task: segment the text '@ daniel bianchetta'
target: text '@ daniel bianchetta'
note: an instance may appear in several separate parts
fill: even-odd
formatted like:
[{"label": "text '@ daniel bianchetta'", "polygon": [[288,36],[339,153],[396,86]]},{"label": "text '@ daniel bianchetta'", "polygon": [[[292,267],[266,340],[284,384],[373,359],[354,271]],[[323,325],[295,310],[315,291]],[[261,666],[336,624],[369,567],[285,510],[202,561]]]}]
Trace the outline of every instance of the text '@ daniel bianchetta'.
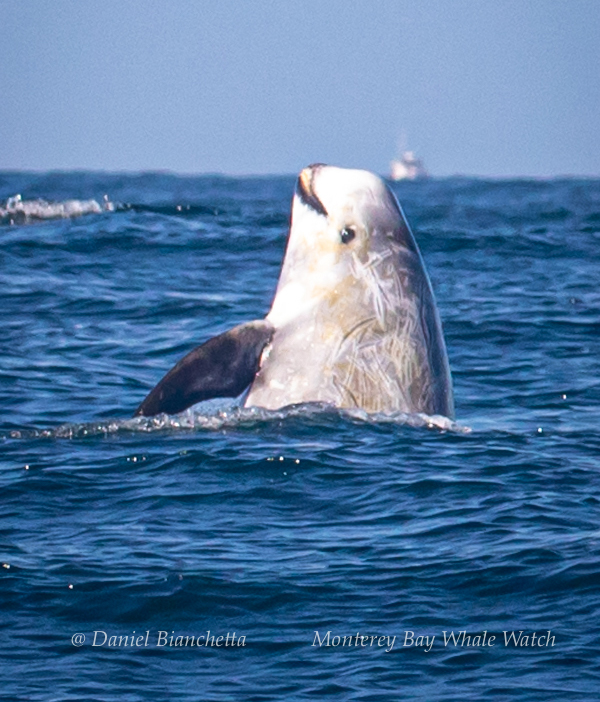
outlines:
[{"label": "text '@ daniel bianchetta'", "polygon": [[[440,634],[418,634],[411,630],[406,630],[400,635],[348,634],[337,634],[331,631],[321,632],[315,630],[311,646],[330,649],[343,648],[377,649],[388,653],[396,649],[412,649],[430,652],[437,640],[437,646],[443,648],[488,649],[496,646],[508,648],[539,648],[554,647],[557,643],[550,629],[544,632],[507,631],[490,635],[487,630],[477,634],[469,633],[465,630],[455,631],[444,630]],[[80,647],[87,643],[92,647],[103,648],[174,648],[187,647],[236,648],[247,646],[245,635],[239,635],[234,632],[223,634],[216,634],[209,631],[200,635],[189,635],[160,630],[152,633],[148,630],[142,633],[133,632],[125,635],[112,634],[102,630],[95,630],[88,639],[84,633],[76,633],[70,638],[73,646]]]},{"label": "text '@ daniel bianchetta'", "polygon": [[[168,648],[191,647],[234,648],[246,646],[246,635],[237,635],[235,631],[224,634],[215,634],[210,631],[200,635],[191,635],[179,634],[174,631],[169,632],[160,630],[156,632],[146,631],[142,633],[132,632],[126,635],[112,634],[102,630],[95,630],[88,643],[93,647],[114,648]],[[83,646],[86,642],[86,635],[82,633],[76,633],[71,638],[72,644],[77,647]]]}]

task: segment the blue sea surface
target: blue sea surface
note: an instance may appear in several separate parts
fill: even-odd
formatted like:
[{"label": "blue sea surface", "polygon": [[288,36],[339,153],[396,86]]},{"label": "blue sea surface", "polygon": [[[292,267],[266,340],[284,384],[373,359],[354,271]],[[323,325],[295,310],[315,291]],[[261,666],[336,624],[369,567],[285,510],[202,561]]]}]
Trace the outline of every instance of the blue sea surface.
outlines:
[{"label": "blue sea surface", "polygon": [[177,360],[205,339],[268,312],[284,254],[294,178],[14,172],[0,174],[0,408],[0,659],[4,700],[362,700],[598,700],[600,673],[600,180],[485,180],[458,178],[392,184],[415,232],[437,296],[454,380],[457,426],[414,418],[368,417],[308,406],[275,412],[238,409],[230,401],[212,402],[174,418],[130,419],[139,402]]}]

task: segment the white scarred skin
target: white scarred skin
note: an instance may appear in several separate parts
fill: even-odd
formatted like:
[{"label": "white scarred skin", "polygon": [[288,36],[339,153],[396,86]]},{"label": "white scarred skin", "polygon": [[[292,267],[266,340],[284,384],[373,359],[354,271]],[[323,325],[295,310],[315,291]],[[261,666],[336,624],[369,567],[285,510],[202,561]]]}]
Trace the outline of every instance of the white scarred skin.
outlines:
[{"label": "white scarred skin", "polygon": [[[301,174],[328,214],[321,214],[296,195],[293,203],[291,228],[286,254],[273,304],[267,318],[276,330],[271,343],[262,354],[261,366],[244,405],[273,409],[301,402],[326,402],[342,408],[358,407],[370,412],[422,412],[454,417],[452,386],[439,315],[420,254],[396,200],[383,181],[370,172],[315,165]],[[351,228],[356,236],[347,243],[342,243],[341,232]]]}]

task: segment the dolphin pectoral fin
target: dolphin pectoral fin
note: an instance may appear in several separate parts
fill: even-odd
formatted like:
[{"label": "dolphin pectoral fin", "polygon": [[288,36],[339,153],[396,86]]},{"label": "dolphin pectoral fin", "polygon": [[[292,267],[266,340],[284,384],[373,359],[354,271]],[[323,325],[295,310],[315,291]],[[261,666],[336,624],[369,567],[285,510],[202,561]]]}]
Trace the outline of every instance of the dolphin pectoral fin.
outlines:
[{"label": "dolphin pectoral fin", "polygon": [[134,416],[152,416],[159,413],[176,414],[203,400],[219,397],[237,397],[251,384],[259,367],[261,355],[264,348],[270,341],[274,332],[273,326],[265,320],[260,320],[243,324],[213,338],[191,351],[170,370],[149,394],[136,410]]}]

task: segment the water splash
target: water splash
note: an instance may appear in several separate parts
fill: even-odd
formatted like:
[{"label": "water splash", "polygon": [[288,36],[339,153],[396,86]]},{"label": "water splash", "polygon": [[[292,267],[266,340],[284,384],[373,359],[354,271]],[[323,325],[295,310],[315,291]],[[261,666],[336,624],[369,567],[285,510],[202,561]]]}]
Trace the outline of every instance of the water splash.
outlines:
[{"label": "water splash", "polygon": [[33,221],[53,219],[65,219],[77,217],[88,214],[98,214],[104,212],[111,212],[115,210],[115,206],[109,199],[107,195],[104,196],[102,204],[93,199],[87,200],[70,199],[59,202],[52,202],[41,199],[23,200],[21,194],[17,194],[7,199],[4,203],[0,204],[0,222],[5,221],[12,225],[28,223]]},{"label": "water splash", "polygon": [[26,439],[32,438],[75,439],[133,433],[137,434],[185,431],[214,431],[229,428],[246,428],[287,421],[295,418],[323,425],[340,420],[348,422],[374,425],[389,424],[464,434],[471,433],[471,428],[440,415],[408,414],[399,412],[387,414],[383,413],[370,414],[362,410],[340,410],[330,405],[319,403],[304,403],[276,410],[234,407],[205,412],[189,410],[178,415],[161,414],[151,417],[136,417],[128,419],[116,419],[97,422],[64,424],[56,428],[12,430],[5,438]]}]

